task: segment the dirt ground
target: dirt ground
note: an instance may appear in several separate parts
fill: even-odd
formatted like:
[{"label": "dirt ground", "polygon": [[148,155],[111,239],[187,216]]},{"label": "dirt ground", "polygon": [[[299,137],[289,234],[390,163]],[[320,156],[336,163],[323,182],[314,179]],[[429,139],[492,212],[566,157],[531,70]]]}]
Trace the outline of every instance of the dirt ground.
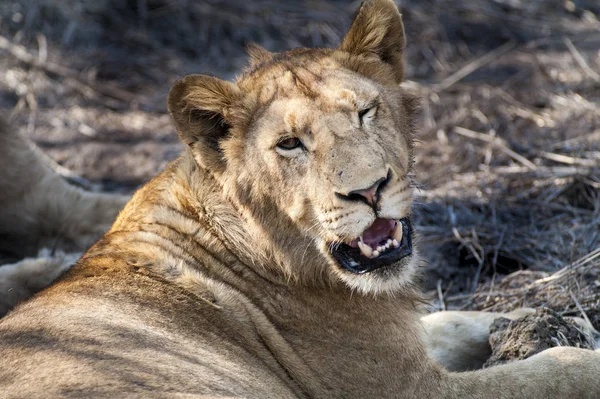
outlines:
[{"label": "dirt ground", "polygon": [[[515,307],[546,305],[562,315],[585,315],[600,329],[600,9],[600,3],[594,0],[401,0],[408,40],[406,88],[423,98],[414,182],[419,188],[415,217],[420,244],[428,265],[424,285],[436,308],[509,310]],[[349,24],[358,1],[320,0],[238,2],[233,0],[5,0],[0,3],[0,113],[7,115],[74,181],[91,189],[130,192],[157,173],[181,148],[166,111],[166,95],[173,80],[190,73],[208,73],[230,79],[245,66],[244,45],[254,41],[275,52],[298,46],[337,46]]]}]

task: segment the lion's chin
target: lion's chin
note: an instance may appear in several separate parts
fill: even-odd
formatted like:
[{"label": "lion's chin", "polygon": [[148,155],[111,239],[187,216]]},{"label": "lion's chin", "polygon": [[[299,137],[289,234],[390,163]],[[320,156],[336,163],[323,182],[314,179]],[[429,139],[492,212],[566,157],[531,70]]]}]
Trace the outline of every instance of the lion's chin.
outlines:
[{"label": "lion's chin", "polygon": [[401,294],[405,291],[413,290],[416,282],[420,274],[420,263],[419,258],[414,251],[413,254],[404,258],[398,262],[394,264],[379,268],[370,272],[361,274],[352,273],[336,265],[334,267],[334,272],[343,283],[352,290],[365,294],[370,294],[374,295],[383,294]]}]

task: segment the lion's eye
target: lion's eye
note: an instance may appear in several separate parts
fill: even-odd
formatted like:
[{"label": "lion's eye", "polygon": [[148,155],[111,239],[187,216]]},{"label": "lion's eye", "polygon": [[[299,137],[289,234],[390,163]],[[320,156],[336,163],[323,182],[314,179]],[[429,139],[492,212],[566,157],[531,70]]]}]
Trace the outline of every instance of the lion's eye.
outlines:
[{"label": "lion's eye", "polygon": [[293,137],[289,137],[291,138],[286,138],[282,140],[277,143],[277,147],[283,150],[289,151],[303,146],[302,142],[297,138]]},{"label": "lion's eye", "polygon": [[358,112],[359,119],[361,124],[362,125],[368,121],[372,120],[375,116],[377,111],[377,106],[372,106],[367,108],[366,108]]}]

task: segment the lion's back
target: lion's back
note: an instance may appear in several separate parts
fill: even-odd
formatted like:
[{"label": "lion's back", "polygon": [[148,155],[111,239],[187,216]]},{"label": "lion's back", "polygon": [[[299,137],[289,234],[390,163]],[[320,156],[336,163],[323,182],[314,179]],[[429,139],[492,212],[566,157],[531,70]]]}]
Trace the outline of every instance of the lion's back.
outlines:
[{"label": "lion's back", "polygon": [[0,321],[0,391],[7,397],[100,397],[127,394],[143,397],[163,397],[178,394],[196,396],[289,397],[292,393],[256,356],[237,342],[236,327],[220,314],[219,309],[142,270],[134,273],[125,272],[123,264],[107,269],[78,265],[60,282],[22,305]]}]

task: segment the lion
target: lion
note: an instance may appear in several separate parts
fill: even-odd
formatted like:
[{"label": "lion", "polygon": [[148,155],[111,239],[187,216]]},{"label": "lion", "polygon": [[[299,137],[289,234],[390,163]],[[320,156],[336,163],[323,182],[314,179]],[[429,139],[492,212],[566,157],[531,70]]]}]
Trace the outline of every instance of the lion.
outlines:
[{"label": "lion", "polygon": [[[0,119],[0,149],[4,174],[0,175],[0,203],[4,212],[0,212],[0,220],[6,221],[0,225],[2,230],[0,246],[0,317],[17,304],[50,284],[76,262],[83,252],[108,229],[120,210],[130,198],[122,195],[89,193],[66,183],[62,177],[41,161],[34,145]],[[460,371],[481,368],[491,353],[488,326],[501,314],[477,312],[439,312],[421,318],[426,332],[424,337],[429,355],[449,370]],[[513,318],[531,314],[532,310],[521,309],[501,316]],[[477,323],[473,323],[473,317],[480,319]],[[17,259],[15,263],[6,263]]]},{"label": "lion", "polygon": [[48,285],[71,266],[84,252],[108,230],[119,212],[130,198],[124,195],[89,192],[70,184],[44,162],[35,146],[0,118],[0,215],[0,317],[16,304]]},{"label": "lion", "polygon": [[[135,193],[109,230],[60,280],[20,305],[0,321],[0,390],[7,397],[110,397],[363,398],[397,397],[408,398],[600,398],[600,353],[574,348],[553,348],[523,361],[462,373],[450,372],[428,355],[426,331],[420,321],[422,296],[417,287],[420,265],[411,217],[414,120],[416,100],[402,89],[405,37],[401,15],[392,0],[363,1],[345,38],[337,49],[296,49],[275,55],[255,46],[250,49],[251,65],[234,83],[203,75],[191,75],[176,82],[168,95],[168,109],[186,149],[156,177]],[[491,314],[442,314],[442,327],[455,320],[456,334],[481,329]]]}]

